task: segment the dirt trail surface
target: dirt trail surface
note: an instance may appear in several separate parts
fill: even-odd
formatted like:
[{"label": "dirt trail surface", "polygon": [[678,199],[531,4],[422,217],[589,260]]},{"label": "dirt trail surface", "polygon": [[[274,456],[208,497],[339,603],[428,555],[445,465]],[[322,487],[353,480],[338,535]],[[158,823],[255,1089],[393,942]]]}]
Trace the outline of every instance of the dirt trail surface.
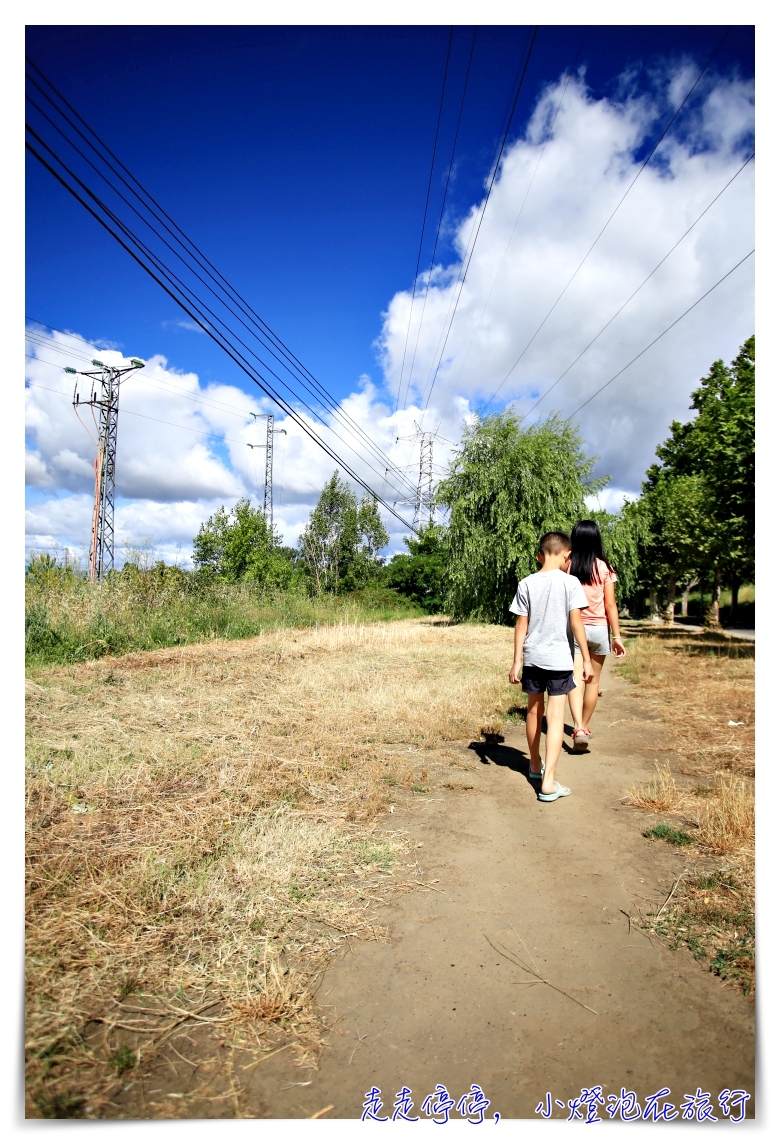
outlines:
[{"label": "dirt trail surface", "polygon": [[[379,919],[390,931],[390,940],[355,944],[326,972],[317,997],[332,1029],[316,1071],[297,1067],[292,1053],[283,1052],[242,1074],[242,1116],[358,1118],[370,1087],[380,1088],[386,1115],[403,1085],[411,1089],[417,1115],[422,1101],[441,1082],[456,1101],[476,1082],[491,1102],[487,1115],[529,1119],[548,1092],[564,1103],[596,1084],[607,1094],[633,1089],[641,1100],[666,1086],[678,1107],[686,1093],[709,1092],[718,1118],[717,1094],[724,1088],[754,1090],[753,1005],[698,965],[686,949],[673,952],[628,921],[654,904],[659,909],[685,864],[685,855],[667,845],[642,838],[643,812],[619,802],[631,784],[647,780],[664,727],[641,712],[630,685],[606,673],[590,752],[564,755],[558,775],[575,793],[550,805],[539,803],[528,779],[523,725],[508,729],[503,743],[463,745],[463,757],[478,763],[466,775],[472,788],[454,792],[438,786],[395,811],[392,827],[408,830],[431,888],[395,899]],[[155,1110],[140,1108],[138,1087],[120,1115],[164,1115],[166,1085],[187,1092],[187,1070],[177,1061],[181,1073],[167,1078],[161,1064],[139,1088],[157,1091]],[[229,1101],[201,1107],[194,1115],[234,1116]],[[551,984],[537,983],[516,961],[528,963]],[[552,1105],[553,1116],[566,1117],[570,1109]]]}]

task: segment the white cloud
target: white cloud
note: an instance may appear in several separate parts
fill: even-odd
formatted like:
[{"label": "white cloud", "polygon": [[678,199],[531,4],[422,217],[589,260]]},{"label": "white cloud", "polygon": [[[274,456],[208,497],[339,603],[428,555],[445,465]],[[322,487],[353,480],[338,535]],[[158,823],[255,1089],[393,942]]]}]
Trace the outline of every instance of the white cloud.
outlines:
[{"label": "white cloud", "polygon": [[[196,375],[173,370],[163,357],[155,356],[121,385],[118,435],[116,533],[118,541],[136,546],[148,540],[170,555],[180,546],[185,559],[200,523],[222,504],[231,505],[240,497],[262,498],[265,460],[264,446],[266,430],[263,414],[271,408],[269,401],[224,384],[201,385]],[[119,352],[92,345],[77,335],[52,333],[42,346],[31,331],[27,377],[27,483],[37,490],[28,513],[28,548],[83,547],[89,543],[94,482],[95,427],[88,409],[80,406],[81,425],[71,405],[74,377],[63,372],[65,363],[84,371],[94,357],[116,367],[130,364]],[[361,430],[401,464],[407,464],[412,445],[394,440],[411,432],[418,410],[413,407],[394,417],[368,378],[360,378],[359,388],[342,403],[338,434],[309,417],[302,418],[380,492],[393,500],[393,480],[383,482],[385,462],[373,457]],[[277,416],[274,461],[275,518],[286,544],[295,545],[325,481],[339,465],[291,417]],[[79,378],[78,391],[85,397],[88,381]],[[400,547],[400,533],[394,539],[394,548]],[[459,432],[454,420],[450,432]]]},{"label": "white cloud", "polygon": [[[448,414],[448,394],[455,393],[480,406],[508,376],[494,409],[514,400],[522,414],[564,371],[744,162],[753,124],[752,85],[735,78],[719,78],[684,121],[684,135],[667,137],[631,192],[538,336],[531,339],[641,166],[633,154],[670,114],[669,107],[691,83],[690,67],[683,65],[657,78],[656,98],[632,93],[628,79],[619,100],[593,98],[582,76],[570,83],[532,185],[533,174],[563,89],[563,79],[542,94],[523,138],[508,150],[490,197],[426,417],[426,429]],[[636,489],[672,419],[689,419],[689,395],[713,359],[731,358],[754,327],[751,259],[578,416],[589,453],[601,455],[600,472],[609,472],[620,488]],[[558,409],[567,417],[753,247],[753,167],[751,163],[624,311],[533,414],[534,418]],[[408,345],[418,342],[410,393],[425,400],[435,368],[479,204],[459,224],[453,238],[460,260],[434,269],[421,328],[422,290],[415,301]],[[388,387],[396,393],[409,320],[411,291],[396,293],[386,312],[380,344]]]},{"label": "white cloud", "polygon": [[[443,467],[467,420],[505,377],[640,168],[633,155],[691,84],[692,70],[684,63],[658,77],[655,96],[635,94],[627,75],[613,99],[594,99],[582,76],[570,84],[535,178],[530,183],[562,91],[562,80],[542,93],[524,136],[508,150],[494,186],[428,409],[423,407],[455,293],[462,262],[434,269],[406,408],[393,412],[412,292],[398,292],[388,305],[378,343],[385,377],[382,389],[363,376],[326,425],[301,417],[388,502],[403,501],[416,484],[419,451],[410,439],[417,423],[440,432],[433,459]],[[225,384],[201,384],[196,374],[179,372],[158,354],[122,387],[118,441],[116,533],[120,541],[138,546],[149,539],[166,559],[188,554],[200,523],[221,504],[262,493],[265,453],[246,444],[263,445],[266,425],[250,415],[275,411],[268,399]],[[561,374],[736,171],[752,128],[752,87],[734,77],[714,81],[684,123],[684,134],[665,139],[655,161],[641,176],[565,295],[506,382],[494,409],[513,399],[522,413]],[[714,358],[730,359],[753,328],[751,260],[579,415],[588,454],[600,455],[599,471],[612,474],[612,486],[599,495],[602,507],[614,510],[635,492],[672,418],[688,419],[689,394]],[[86,546],[91,522],[94,444],[70,407],[72,379],[61,366],[86,369],[94,356],[113,365],[130,364],[117,350],[93,345],[77,335],[52,334],[44,346],[31,341],[27,378],[28,484],[34,488],[28,518],[28,544]],[[558,409],[568,416],[753,246],[753,174],[752,163],[532,416]],[[325,481],[338,466],[292,418],[277,415],[275,457],[275,519],[287,544],[295,544]],[[476,203],[452,234],[461,260],[481,204]],[[391,553],[402,548],[403,525],[386,513]],[[388,461],[372,452],[361,431],[407,476],[385,471]],[[409,345],[416,344],[422,300],[417,298]],[[412,506],[397,504],[399,513],[411,521]]]}]

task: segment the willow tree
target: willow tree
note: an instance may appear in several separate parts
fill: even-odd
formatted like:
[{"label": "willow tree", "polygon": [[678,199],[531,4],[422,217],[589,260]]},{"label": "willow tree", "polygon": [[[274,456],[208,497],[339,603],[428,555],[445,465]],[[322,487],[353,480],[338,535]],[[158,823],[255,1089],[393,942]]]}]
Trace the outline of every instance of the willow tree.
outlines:
[{"label": "willow tree", "polygon": [[610,478],[593,478],[594,458],[586,457],[578,431],[555,415],[524,428],[514,413],[506,411],[480,421],[466,432],[462,446],[452,463],[449,475],[439,487],[437,500],[450,508],[450,524],[447,542],[447,608],[455,619],[471,618],[491,622],[505,622],[518,579],[538,569],[535,560],[540,535],[549,530],[568,530],[587,513],[584,497],[601,489]]}]

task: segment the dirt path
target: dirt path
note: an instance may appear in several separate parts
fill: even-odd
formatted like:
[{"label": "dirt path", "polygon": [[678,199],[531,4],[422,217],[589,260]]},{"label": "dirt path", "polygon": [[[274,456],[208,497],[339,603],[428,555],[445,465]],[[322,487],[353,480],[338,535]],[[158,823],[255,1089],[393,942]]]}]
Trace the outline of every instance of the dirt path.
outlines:
[{"label": "dirt path", "polygon": [[[403,1085],[411,1089],[415,1111],[440,1082],[456,1100],[477,1082],[502,1117],[530,1118],[548,1091],[564,1103],[597,1084],[607,1093],[634,1090],[641,1100],[667,1086],[675,1104],[698,1088],[710,1093],[718,1116],[717,1094],[725,1087],[753,1092],[753,1006],[698,965],[687,950],[673,951],[629,925],[628,915],[662,902],[685,864],[685,854],[642,837],[643,812],[619,803],[630,784],[647,780],[661,728],[640,711],[626,682],[607,674],[591,753],[562,758],[559,776],[573,788],[573,797],[551,804],[540,804],[525,776],[527,765],[523,725],[512,727],[501,745],[464,744],[463,755],[479,763],[467,776],[474,789],[456,792],[439,787],[395,812],[392,827],[410,831],[427,880],[438,879],[434,889],[397,898],[379,919],[390,929],[391,941],[356,944],[326,972],[318,997],[324,1013],[336,1021],[316,1071],[303,1070],[284,1052],[250,1070],[241,1101],[241,1114],[269,1118],[359,1118],[369,1088],[380,1088],[386,1115]],[[569,997],[544,984],[523,986],[531,977],[489,943],[529,961],[532,955],[540,973]],[[188,1115],[236,1116],[228,1101]],[[165,1078],[159,1072],[148,1084],[165,1093]],[[187,1079],[177,1075],[176,1088],[187,1091]],[[553,1105],[553,1115],[568,1116],[568,1110]]]},{"label": "dirt path", "polygon": [[[391,1112],[395,1094],[406,1084],[419,1104],[440,1081],[456,1099],[477,1082],[503,1117],[531,1117],[548,1090],[563,1102],[600,1083],[605,1093],[632,1089],[642,1098],[666,1086],[678,1102],[698,1087],[716,1096],[725,1087],[753,1090],[753,1007],[696,964],[688,951],[672,951],[629,926],[627,918],[645,898],[662,903],[685,858],[664,843],[650,843],[640,835],[642,813],[618,802],[631,782],[646,780],[653,756],[636,745],[651,746],[658,730],[638,713],[627,684],[607,676],[590,754],[563,758],[559,771],[575,795],[550,806],[539,803],[526,779],[524,727],[512,728],[503,745],[477,747],[482,764],[474,790],[424,804],[424,811],[393,824],[411,830],[427,860],[426,878],[438,878],[441,891],[403,897],[385,912],[393,940],[356,946],[327,973],[318,996],[339,1017],[318,1068],[307,1087],[281,1087],[304,1078],[291,1064],[255,1070],[252,1094],[262,1116],[306,1117],[333,1103],[329,1116],[351,1118],[361,1115],[365,1093],[376,1084]],[[519,938],[524,940],[542,975],[599,1015],[545,985],[515,985],[531,977],[492,949],[487,938],[528,960]]]}]

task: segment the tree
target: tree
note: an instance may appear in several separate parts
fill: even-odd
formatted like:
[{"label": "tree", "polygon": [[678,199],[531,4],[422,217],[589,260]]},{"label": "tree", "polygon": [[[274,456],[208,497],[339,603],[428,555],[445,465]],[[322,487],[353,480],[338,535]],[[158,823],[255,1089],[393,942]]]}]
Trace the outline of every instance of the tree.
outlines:
[{"label": "tree", "polygon": [[595,459],[585,456],[577,430],[554,415],[525,429],[512,411],[505,412],[485,418],[466,431],[462,447],[452,462],[449,475],[439,487],[438,500],[451,509],[447,546],[447,610],[457,619],[469,617],[490,622],[506,622],[517,579],[534,571],[538,540],[545,531],[567,530],[586,513],[584,497],[599,490],[610,478],[593,479],[592,472]]},{"label": "tree", "polygon": [[617,570],[618,579],[615,585],[615,594],[618,605],[625,605],[634,594],[640,582],[640,547],[648,536],[648,522],[644,506],[639,502],[626,500],[618,514],[599,510],[590,513],[590,518],[596,521],[601,532],[606,560]]},{"label": "tree", "polygon": [[340,592],[359,589],[377,578],[382,566],[379,550],[387,545],[389,537],[381,519],[375,499],[366,495],[358,504],[357,497],[336,471],[326,484],[299,540],[300,549],[316,594]]},{"label": "tree", "polygon": [[403,538],[408,552],[395,555],[385,569],[385,583],[418,603],[430,613],[439,613],[445,610],[445,575],[446,529],[440,525],[430,524],[422,529],[418,536]]},{"label": "tree", "polygon": [[648,480],[643,483],[643,504],[648,530],[641,552],[645,582],[656,599],[659,591],[665,592],[666,602],[663,616],[668,624],[673,622],[677,586],[679,582],[689,583],[708,561],[713,537],[711,500],[706,483],[700,474],[676,476],[654,464],[648,472]]},{"label": "tree", "polygon": [[706,622],[718,627],[721,585],[726,578],[732,586],[732,616],[741,582],[754,579],[755,486],[755,337],[747,339],[729,368],[718,359],[692,395],[691,408],[697,413],[689,423],[672,422],[670,436],[656,451],[661,463],[650,468],[645,490],[654,522],[656,548],[671,559],[675,551],[686,546],[685,536],[691,533],[691,523],[683,509],[674,517],[665,518],[652,508],[652,498],[674,502],[673,488],[685,497],[693,495],[694,485],[665,486],[665,482],[680,478],[698,479],[697,506],[699,557],[698,567],[712,583],[712,600]]},{"label": "tree", "polygon": [[271,588],[283,589],[289,587],[294,577],[294,568],[289,558],[281,549],[278,535],[270,530],[263,510],[252,508],[248,499],[240,499],[230,512],[223,506],[202,524],[193,542],[193,561],[197,569],[203,573],[231,582],[249,581]]}]

